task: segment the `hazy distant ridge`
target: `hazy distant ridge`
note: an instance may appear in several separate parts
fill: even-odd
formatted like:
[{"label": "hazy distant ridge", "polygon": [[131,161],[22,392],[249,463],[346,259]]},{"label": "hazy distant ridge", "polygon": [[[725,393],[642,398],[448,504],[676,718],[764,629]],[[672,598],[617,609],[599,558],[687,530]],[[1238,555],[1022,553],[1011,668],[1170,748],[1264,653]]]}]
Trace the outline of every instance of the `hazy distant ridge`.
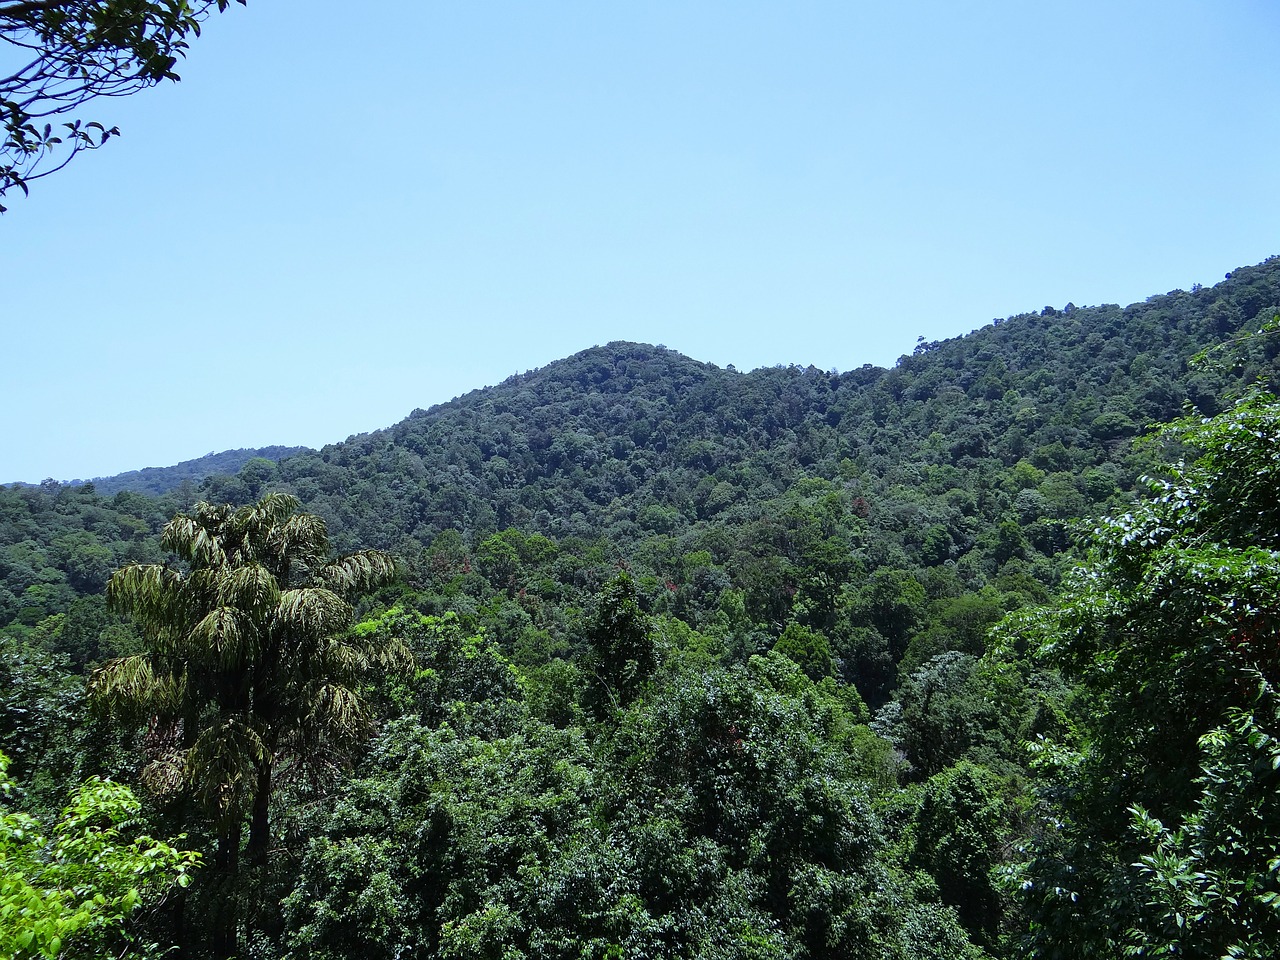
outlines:
[{"label": "hazy distant ridge", "polygon": [[[261,448],[246,448],[210,453],[202,457],[163,467],[148,467],[105,477],[98,477],[88,481],[77,479],[68,482],[72,485],[93,484],[97,492],[108,495],[127,490],[156,495],[175,489],[185,480],[196,483],[212,475],[237,473],[252,459],[264,459],[276,462],[288,456],[312,451],[309,447],[273,445]],[[28,486],[33,485],[19,482],[11,485]]]}]

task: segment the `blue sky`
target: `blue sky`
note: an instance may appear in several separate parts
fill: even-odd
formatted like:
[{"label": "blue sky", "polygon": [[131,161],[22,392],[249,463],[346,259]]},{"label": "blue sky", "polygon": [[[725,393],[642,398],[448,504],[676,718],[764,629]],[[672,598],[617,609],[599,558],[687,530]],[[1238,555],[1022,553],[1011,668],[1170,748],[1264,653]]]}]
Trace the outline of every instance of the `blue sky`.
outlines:
[{"label": "blue sky", "polygon": [[961,335],[996,318],[1052,305],[1124,302],[1220,279],[1226,271],[1280,252],[1280,8],[1268,0],[1220,2],[824,2],[474,3],[253,0],[211,20],[182,67],[183,82],[92,107],[86,115],[121,126],[122,137],[10,201],[0,224],[5,401],[0,410],[0,481],[85,478],[188,459],[214,450],[279,443],[321,446],[596,344],[621,339],[660,343],[720,366],[891,364],[917,341]]}]

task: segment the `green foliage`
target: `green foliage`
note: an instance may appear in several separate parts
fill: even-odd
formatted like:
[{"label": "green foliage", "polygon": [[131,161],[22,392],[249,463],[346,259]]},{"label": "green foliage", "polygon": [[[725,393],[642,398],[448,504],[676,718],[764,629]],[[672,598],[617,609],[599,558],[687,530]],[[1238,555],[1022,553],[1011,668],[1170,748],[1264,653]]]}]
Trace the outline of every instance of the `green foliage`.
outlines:
[{"label": "green foliage", "polygon": [[1189,957],[1266,956],[1280,938],[1280,889],[1275,878],[1280,809],[1274,802],[1277,772],[1275,687],[1280,677],[1274,636],[1280,612],[1280,511],[1275,494],[1280,481],[1280,402],[1257,390],[1214,418],[1189,418],[1172,425],[1169,436],[1199,454],[1152,488],[1153,497],[1128,514],[1106,521],[1095,531],[1089,561],[1077,572],[1057,606],[1024,618],[1019,631],[1080,687],[1080,739],[1039,744],[1051,818],[1024,872],[1024,904],[1032,920],[1030,951],[1042,957],[1134,954]]},{"label": "green foliage", "polygon": [[816,680],[835,674],[835,665],[829,643],[824,635],[794,622],[787,625],[773,649],[799,665],[811,679]]},{"label": "green foliage", "polygon": [[[50,651],[66,653],[78,667],[101,659],[100,633],[122,622],[103,609],[100,592],[112,568],[127,563],[162,559],[155,537],[173,510],[165,503],[129,494],[106,501],[90,486],[50,486],[0,488],[0,632],[34,642]],[[60,629],[48,619],[59,615],[66,615]],[[39,638],[31,632],[46,624]]]},{"label": "green foliage", "polygon": [[[777,654],[729,671],[711,664],[696,637],[668,624],[663,628],[678,654],[653,676],[649,693],[602,724],[561,731],[528,716],[505,731],[475,723],[493,693],[481,685],[443,714],[433,705],[389,724],[330,812],[317,812],[298,884],[285,901],[287,955],[315,957],[619,957],[623,956],[758,957],[979,957],[948,908],[882,858],[888,849],[866,785],[892,783],[873,768],[892,763],[883,744],[859,725],[866,709],[827,680],[815,686],[791,661]],[[439,690],[465,690],[473,668],[458,658],[439,660]]]},{"label": "green foliage", "polygon": [[[0,81],[0,102],[4,107],[4,139],[0,149],[0,198],[13,188],[28,192],[28,182],[62,169],[80,150],[97,149],[120,131],[76,118],[55,128],[46,120],[74,113],[95,98],[124,96],[177,77],[175,66],[212,12],[225,10],[230,0],[206,0],[194,4],[147,0],[124,3],[95,0],[65,2],[12,2],[0,6],[0,42],[16,50],[18,69]],[[57,157],[57,166],[41,170],[42,162]]]},{"label": "green foliage", "polygon": [[[915,899],[881,858],[885,838],[868,793],[874,763],[888,764],[888,755],[859,734],[858,718],[829,682],[815,686],[792,661],[775,653],[731,670],[687,670],[669,678],[648,706],[633,711],[618,731],[613,746],[620,763],[615,776],[612,822],[645,839],[637,867],[643,901],[675,922],[693,905],[701,918],[735,914],[730,905],[743,899],[780,956],[896,956],[909,938],[909,913],[896,898]],[[966,940],[945,912],[933,916],[939,937]],[[695,955],[697,940],[671,945],[677,955]]]},{"label": "green foliage", "polygon": [[1013,825],[1013,814],[1004,782],[987,768],[963,761],[934,775],[921,787],[910,827],[912,861],[936,880],[942,900],[955,907],[967,930],[977,933],[984,945],[993,946],[1005,908],[996,881],[996,869],[1006,864]]},{"label": "green foliage", "polygon": [[395,669],[409,659],[403,646],[376,642],[376,635],[345,635],[353,610],[343,597],[370,589],[391,577],[395,566],[387,555],[372,550],[331,560],[324,522],[298,510],[297,500],[286,495],[272,494],[241,509],[198,503],[192,515],[178,514],[166,527],[162,542],[188,565],[185,571],[159,565],[134,565],[117,570],[109,583],[108,601],[133,616],[148,641],[145,652],[109,662],[92,676],[91,695],[96,704],[126,718],[149,718],[149,759],[142,778],[152,792],[169,800],[194,802],[219,840],[213,880],[226,886],[212,947],[224,955],[235,951],[241,826],[249,819],[248,853],[255,868],[267,866],[274,773],[286,762],[317,777],[336,767],[368,731],[369,715],[357,681],[372,668]]},{"label": "green foliage", "polygon": [[995,706],[985,695],[980,679],[975,676],[977,663],[971,656],[953,651],[938,655],[907,678],[898,691],[899,717],[891,736],[902,748],[916,775],[923,778],[932,777],[964,756],[983,730],[995,727],[989,714]]},{"label": "green foliage", "polygon": [[850,590],[846,601],[851,629],[839,645],[845,679],[857,685],[860,693],[875,706],[884,703],[897,678],[897,665],[903,658],[913,636],[924,624],[927,598],[922,585],[908,570],[887,567],[875,570],[856,590]]},{"label": "green foliage", "polygon": [[480,635],[468,635],[457,616],[449,612],[442,617],[422,616],[397,607],[356,625],[352,633],[363,644],[375,649],[404,649],[413,660],[412,671],[382,673],[369,678],[381,691],[383,712],[389,719],[410,713],[432,727],[449,722],[463,731],[495,736],[513,732],[525,718],[521,676],[499,651]]},{"label": "green foliage", "polygon": [[598,713],[626,706],[637,696],[658,663],[651,622],[639,606],[634,582],[626,572],[621,572],[606,585],[597,603],[596,611],[587,628],[588,651],[583,670],[590,680],[588,688],[591,700]]},{"label": "green foliage", "polygon": [[13,760],[15,776],[28,780],[40,767],[47,773],[65,773],[64,765],[53,758],[58,748],[68,740],[82,713],[83,701],[83,680],[71,673],[65,659],[33,645],[0,635],[0,748]]},{"label": "green foliage", "polygon": [[954,650],[980,657],[986,649],[986,636],[991,627],[1002,619],[1008,606],[1017,607],[1021,600],[1003,595],[990,585],[977,593],[966,593],[956,597],[945,597],[931,603],[928,614],[929,625],[913,637],[898,664],[900,674],[906,674],[917,669],[934,656],[949,650]]},{"label": "green foliage", "polygon": [[1273,690],[1252,714],[1234,710],[1225,724],[1201,738],[1202,772],[1196,783],[1199,796],[1180,827],[1170,829],[1137,804],[1131,809],[1133,831],[1147,850],[1134,865],[1143,880],[1144,902],[1140,905],[1142,921],[1127,936],[1149,956],[1260,958],[1272,955],[1275,949],[1280,892],[1275,876],[1280,860],[1280,723]]},{"label": "green foliage", "polygon": [[312,957],[477,956],[601,956],[609,942],[610,914],[626,909],[616,901],[617,863],[601,840],[590,811],[590,756],[580,736],[528,720],[520,734],[491,740],[457,735],[448,725],[434,730],[405,720],[390,727],[377,742],[364,778],[353,781],[321,824],[305,855],[299,886],[284,903],[293,949]]},{"label": "green foliage", "polygon": [[[140,907],[154,904],[174,886],[186,886],[200,855],[135,832],[140,805],[126,786],[93,777],[76,789],[68,806],[48,833],[37,819],[12,807],[17,791],[7,772],[10,760],[0,752],[0,879],[0,942],[5,956],[21,960],[48,957],[91,958],[109,954],[122,956],[126,920]],[[128,949],[128,956],[151,955],[155,948],[133,943]]]}]

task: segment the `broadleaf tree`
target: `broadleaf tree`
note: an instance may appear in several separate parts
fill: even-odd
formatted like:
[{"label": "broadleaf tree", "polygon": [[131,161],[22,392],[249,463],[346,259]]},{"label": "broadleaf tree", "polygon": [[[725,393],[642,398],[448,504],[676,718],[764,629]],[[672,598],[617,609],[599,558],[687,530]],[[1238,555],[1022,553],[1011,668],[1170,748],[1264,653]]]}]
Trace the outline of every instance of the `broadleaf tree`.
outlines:
[{"label": "broadleaf tree", "polygon": [[1218,416],[1185,418],[1167,432],[1196,458],[1173,468],[1169,478],[1154,484],[1151,499],[1097,527],[1086,559],[1055,606],[1022,616],[1014,635],[1038,644],[1044,659],[1078,687],[1079,735],[1035,743],[1046,785],[1044,825],[1018,878],[1029,920],[1029,953],[1036,958],[1125,956],[1206,958],[1272,956],[1280,937],[1280,507],[1280,400],[1258,388]]},{"label": "broadleaf tree", "polygon": [[17,959],[125,955],[119,950],[123,926],[136,909],[156,902],[175,886],[186,886],[200,855],[138,833],[135,828],[141,805],[127,786],[94,776],[78,787],[52,830],[16,806],[18,790],[8,775],[9,759],[0,752],[0,955]]}]

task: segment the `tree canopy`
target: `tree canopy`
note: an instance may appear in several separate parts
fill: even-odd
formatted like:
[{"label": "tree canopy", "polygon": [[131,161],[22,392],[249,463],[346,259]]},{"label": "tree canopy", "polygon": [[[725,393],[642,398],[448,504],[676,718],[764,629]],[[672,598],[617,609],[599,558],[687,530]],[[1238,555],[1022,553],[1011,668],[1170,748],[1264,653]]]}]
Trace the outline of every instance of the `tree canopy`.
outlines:
[{"label": "tree canopy", "polygon": [[1112,956],[1271,957],[1280,938],[1280,692],[1280,656],[1276,631],[1280,610],[1280,400],[1257,389],[1217,417],[1181,419],[1169,432],[1196,455],[1153,486],[1151,499],[1095,529],[1088,561],[1071,577],[1058,605],[1025,615],[1017,629],[1079,688],[1073,735],[1038,741],[1047,819],[1024,873],[1024,901],[1032,922],[1028,944],[1035,958]]}]

